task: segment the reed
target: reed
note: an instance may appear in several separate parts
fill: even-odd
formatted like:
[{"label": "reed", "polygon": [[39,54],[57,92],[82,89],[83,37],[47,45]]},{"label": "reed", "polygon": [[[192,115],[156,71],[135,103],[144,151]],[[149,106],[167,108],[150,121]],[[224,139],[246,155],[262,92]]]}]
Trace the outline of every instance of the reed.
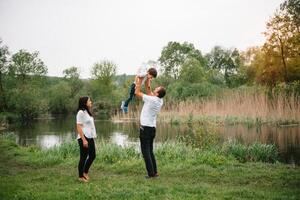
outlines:
[{"label": "reed", "polygon": [[[298,95],[292,93],[288,95],[284,92],[277,92],[279,91],[269,93],[264,89],[247,89],[245,90],[225,90],[220,94],[213,97],[203,99],[182,101],[180,102],[166,101],[159,115],[159,120],[162,122],[169,122],[177,124],[188,120],[190,114],[194,115],[194,120],[205,120],[214,121],[217,123],[231,124],[240,123],[254,124],[259,125],[263,123],[277,123],[278,125],[285,124],[299,124],[300,120],[300,99]],[[128,114],[119,113],[113,117],[113,120],[123,120],[127,118],[138,120],[142,105],[132,105]]]}]

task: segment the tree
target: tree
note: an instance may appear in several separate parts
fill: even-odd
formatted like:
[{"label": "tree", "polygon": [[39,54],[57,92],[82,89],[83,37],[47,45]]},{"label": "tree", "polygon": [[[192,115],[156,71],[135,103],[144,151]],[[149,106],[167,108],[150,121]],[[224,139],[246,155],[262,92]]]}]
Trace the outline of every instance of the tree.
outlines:
[{"label": "tree", "polygon": [[94,64],[94,65],[91,72],[92,76],[92,86],[93,96],[99,96],[103,98],[108,98],[111,96],[113,88],[113,78],[116,74],[117,66],[112,62],[107,60],[103,60]]},{"label": "tree", "polygon": [[[294,81],[295,73],[300,73],[300,66],[299,60],[300,54],[300,33],[299,29],[300,25],[300,4],[299,0],[288,0],[281,4],[280,8],[269,21],[267,24],[267,31],[264,33],[266,37],[266,41],[263,47],[263,49],[267,54],[271,56],[273,61],[280,57],[280,61],[276,63],[272,62],[272,64],[275,64],[277,68],[277,73],[281,75],[280,80],[285,82],[289,82]],[[295,77],[300,77],[300,74],[299,75]]]},{"label": "tree", "polygon": [[288,15],[290,15],[291,20],[292,20],[297,27],[299,33],[300,19],[300,1],[298,0],[285,0],[280,6],[280,10],[285,11],[286,11]]},{"label": "tree", "polygon": [[198,83],[203,81],[206,79],[206,75],[203,67],[200,62],[197,59],[193,58],[189,58],[191,59],[187,59],[183,64],[180,73],[180,80],[182,80],[189,83]]},{"label": "tree", "polygon": [[7,74],[8,68],[8,62],[9,64],[8,57],[9,54],[8,47],[4,45],[2,47],[2,41],[0,38],[0,111],[4,111],[6,108],[7,107],[5,93],[3,85],[4,83],[3,84],[4,75]]},{"label": "tree", "polygon": [[233,79],[237,72],[241,64],[241,58],[238,50],[236,49],[226,49],[219,46],[215,46],[211,51],[211,52],[206,55],[207,61],[207,66],[211,69],[215,69],[217,70],[224,75],[224,78],[227,86],[233,86]]},{"label": "tree", "polygon": [[26,85],[26,82],[32,78],[41,76],[47,74],[47,68],[44,64],[42,60],[38,57],[38,52],[30,53],[25,50],[20,50],[20,51],[14,54],[13,55],[11,61],[10,69],[10,73],[14,75],[19,80],[20,84],[22,87]]},{"label": "tree", "polygon": [[252,84],[256,82],[257,74],[259,66],[263,64],[262,55],[261,57],[262,52],[260,47],[251,47],[246,50],[247,51],[241,52],[241,60],[242,64],[240,68],[240,75],[243,79],[244,84],[245,83]]},{"label": "tree", "polygon": [[203,67],[205,64],[205,60],[202,55],[200,51],[195,48],[193,44],[185,42],[181,44],[177,42],[169,42],[168,45],[163,48],[159,61],[162,67],[163,72],[165,76],[169,76],[177,80],[179,77],[182,65],[188,58],[193,58],[199,61]]},{"label": "tree", "polygon": [[70,98],[74,98],[78,93],[83,86],[83,82],[79,79],[80,75],[78,71],[78,68],[74,67],[71,67],[67,69],[63,70],[64,78],[68,83],[71,89],[70,96]]},{"label": "tree", "polygon": [[42,92],[38,86],[42,81],[41,77],[47,73],[47,68],[44,64],[42,60],[38,58],[38,52],[30,53],[25,50],[21,50],[13,55],[9,67],[9,72],[13,80],[16,84],[10,89],[9,102],[9,110],[12,110],[20,115],[23,120],[31,120],[39,114],[47,109],[47,106],[45,102],[42,97]]},{"label": "tree", "polygon": [[70,98],[70,94],[72,89],[68,83],[64,81],[61,81],[55,85],[52,86],[49,90],[49,108],[52,114],[65,114],[69,112],[71,110],[75,110],[71,102],[72,102],[72,98]]}]

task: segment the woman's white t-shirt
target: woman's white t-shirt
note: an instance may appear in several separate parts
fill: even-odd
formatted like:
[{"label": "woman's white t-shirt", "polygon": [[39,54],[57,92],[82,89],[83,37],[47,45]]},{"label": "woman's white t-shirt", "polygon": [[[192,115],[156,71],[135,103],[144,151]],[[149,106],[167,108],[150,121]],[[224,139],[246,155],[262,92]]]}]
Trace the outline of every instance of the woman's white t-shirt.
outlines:
[{"label": "woman's white t-shirt", "polygon": [[[93,117],[89,115],[87,111],[79,110],[76,116],[76,123],[82,125],[82,130],[84,134],[87,138],[97,138],[96,131],[94,123],[94,119]],[[80,137],[80,135],[78,133],[77,139],[81,138]]]}]

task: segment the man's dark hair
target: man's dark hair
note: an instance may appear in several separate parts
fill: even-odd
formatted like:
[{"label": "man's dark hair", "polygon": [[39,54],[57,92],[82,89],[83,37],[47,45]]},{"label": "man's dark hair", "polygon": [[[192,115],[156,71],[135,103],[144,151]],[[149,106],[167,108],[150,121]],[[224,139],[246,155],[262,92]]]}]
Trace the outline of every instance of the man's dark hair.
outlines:
[{"label": "man's dark hair", "polygon": [[161,86],[158,92],[158,96],[159,98],[163,98],[166,94],[166,92],[165,88]]},{"label": "man's dark hair", "polygon": [[157,76],[157,70],[154,68],[149,68],[148,71],[148,73],[154,77],[155,79]]}]

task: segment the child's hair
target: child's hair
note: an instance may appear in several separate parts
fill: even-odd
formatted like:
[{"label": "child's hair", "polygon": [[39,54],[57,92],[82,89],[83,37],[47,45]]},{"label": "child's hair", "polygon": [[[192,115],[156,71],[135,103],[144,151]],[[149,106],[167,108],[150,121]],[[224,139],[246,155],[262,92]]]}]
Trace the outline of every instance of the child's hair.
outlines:
[{"label": "child's hair", "polygon": [[157,70],[154,68],[149,68],[148,71],[148,73],[154,77],[155,79],[157,76]]}]

